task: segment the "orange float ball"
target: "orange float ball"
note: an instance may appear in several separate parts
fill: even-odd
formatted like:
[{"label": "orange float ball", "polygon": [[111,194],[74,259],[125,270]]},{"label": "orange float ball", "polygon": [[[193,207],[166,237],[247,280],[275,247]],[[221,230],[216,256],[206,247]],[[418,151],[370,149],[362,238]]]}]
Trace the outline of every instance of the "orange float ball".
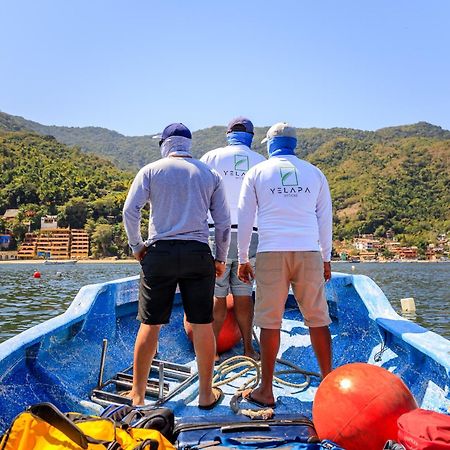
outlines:
[{"label": "orange float ball", "polygon": [[[227,315],[225,319],[224,323],[221,329],[216,343],[217,351],[220,354],[229,350],[235,346],[239,342],[241,338],[241,334],[237,322],[235,318],[233,307],[234,307],[233,300],[232,296],[230,294],[227,298]],[[184,317],[184,327],[188,337],[192,342],[192,329],[190,323],[186,321],[186,317]]]},{"label": "orange float ball", "polygon": [[241,337],[241,333],[234,314],[234,306],[232,296],[227,296],[227,315],[225,319],[224,323],[219,333],[218,338],[216,344],[218,354],[224,353],[234,347],[240,341]]},{"label": "orange float ball", "polygon": [[412,394],[400,378],[383,368],[369,364],[361,363],[353,363],[339,367],[332,372],[321,382],[315,396],[312,411],[313,421],[317,432],[320,439],[328,439],[338,444],[348,450],[377,450],[382,449],[388,439],[396,440],[398,431],[397,420],[402,414],[417,408],[417,404]]}]

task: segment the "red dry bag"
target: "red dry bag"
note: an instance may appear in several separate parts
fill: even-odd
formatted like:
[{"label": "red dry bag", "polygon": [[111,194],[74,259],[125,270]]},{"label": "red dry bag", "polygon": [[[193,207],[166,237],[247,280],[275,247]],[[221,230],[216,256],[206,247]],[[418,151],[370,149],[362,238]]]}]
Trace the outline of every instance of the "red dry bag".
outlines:
[{"label": "red dry bag", "polygon": [[418,408],[400,416],[397,421],[398,427],[398,441],[408,450],[450,450],[450,416]]}]

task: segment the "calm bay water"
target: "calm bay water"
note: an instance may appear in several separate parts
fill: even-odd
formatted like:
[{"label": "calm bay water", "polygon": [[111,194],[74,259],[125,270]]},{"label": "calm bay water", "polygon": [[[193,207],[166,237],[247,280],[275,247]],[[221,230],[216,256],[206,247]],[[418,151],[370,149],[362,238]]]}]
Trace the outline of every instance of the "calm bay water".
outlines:
[{"label": "calm bay water", "polygon": [[[108,281],[139,274],[139,265],[130,263],[120,263],[60,265],[48,266],[30,263],[31,264],[0,264],[0,343],[28,328],[65,311],[82,285]],[[450,263],[340,263],[333,263],[332,271],[368,275],[381,287],[396,311],[401,313],[400,298],[413,297],[416,302],[416,316],[407,317],[421,325],[450,339],[450,291],[449,287],[450,271]],[[34,270],[39,270],[42,275],[40,279],[33,278]]]}]

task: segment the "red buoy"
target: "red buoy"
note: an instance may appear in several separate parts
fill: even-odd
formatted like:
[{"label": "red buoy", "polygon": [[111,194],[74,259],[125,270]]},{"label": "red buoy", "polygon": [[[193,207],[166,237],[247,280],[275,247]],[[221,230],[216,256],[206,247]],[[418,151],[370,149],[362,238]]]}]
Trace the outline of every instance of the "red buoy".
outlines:
[{"label": "red buoy", "polygon": [[339,367],[330,373],[320,384],[315,396],[312,412],[314,425],[320,439],[328,439],[338,444],[348,450],[380,450],[389,439],[397,440],[397,419],[403,414],[418,407],[412,394],[400,378],[383,368],[369,364],[361,363],[353,363]]},{"label": "red buoy", "polygon": [[241,337],[241,333],[234,314],[234,303],[232,295],[228,295],[226,300],[227,302],[227,315],[218,336],[217,343],[216,341],[217,353],[219,354],[223,353],[229,350],[239,343]]},{"label": "red buoy", "polygon": [[35,271],[33,275],[34,278],[39,278],[41,277],[41,273],[39,271]]},{"label": "red buoy", "polygon": [[[239,327],[235,318],[233,307],[234,307],[232,295],[228,295],[226,300],[227,302],[227,315],[218,337],[216,344],[216,351],[220,354],[229,350],[235,346],[241,340],[241,335]],[[192,342],[192,329],[191,324],[186,321],[186,317],[184,317],[184,327],[188,337]]]}]

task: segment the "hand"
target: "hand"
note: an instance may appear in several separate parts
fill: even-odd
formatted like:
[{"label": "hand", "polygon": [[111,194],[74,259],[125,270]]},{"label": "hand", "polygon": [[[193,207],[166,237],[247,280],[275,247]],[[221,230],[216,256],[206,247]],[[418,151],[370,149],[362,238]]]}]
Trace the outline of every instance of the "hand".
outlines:
[{"label": "hand", "polygon": [[148,247],[146,246],[144,246],[140,251],[133,254],[134,258],[139,262],[143,260],[148,250]]},{"label": "hand", "polygon": [[215,266],[216,278],[219,278],[223,276],[225,272],[226,266],[226,264],[220,261],[215,260]]},{"label": "hand", "polygon": [[249,284],[251,284],[254,278],[254,272],[250,262],[246,262],[248,263],[239,264],[238,269],[238,278],[243,282]]},{"label": "hand", "polygon": [[324,267],[324,278],[325,282],[329,281],[331,278],[331,262],[325,262],[323,263]]}]

